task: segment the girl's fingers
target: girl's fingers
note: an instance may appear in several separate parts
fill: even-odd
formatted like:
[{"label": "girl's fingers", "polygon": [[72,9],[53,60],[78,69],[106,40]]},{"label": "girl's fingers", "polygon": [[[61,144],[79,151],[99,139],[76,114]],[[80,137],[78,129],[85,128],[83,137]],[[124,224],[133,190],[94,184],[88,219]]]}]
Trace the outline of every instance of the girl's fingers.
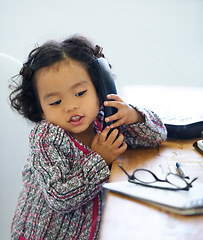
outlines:
[{"label": "girl's fingers", "polygon": [[127,148],[127,144],[124,142],[122,144],[117,150],[118,155],[119,155],[125,152]]},{"label": "girl's fingers", "polygon": [[108,134],[110,130],[110,128],[108,125],[101,133],[99,137],[99,139],[101,142],[105,142]]},{"label": "girl's fingers", "polygon": [[120,119],[116,121],[112,124],[110,126],[111,129],[116,128],[122,125],[123,123],[124,125],[124,119]]},{"label": "girl's fingers", "polygon": [[117,95],[113,94],[109,94],[108,96],[107,94],[107,98],[111,101],[106,101],[104,102],[104,106],[106,106],[118,108],[122,107],[122,106],[124,103],[122,99]]},{"label": "girl's fingers", "polygon": [[109,126],[111,127],[109,128],[115,128],[122,125],[124,122],[125,124],[126,117],[125,115],[121,115],[120,111],[119,113],[118,111],[117,113],[113,115],[106,118],[105,117],[105,122],[115,122]]},{"label": "girl's fingers", "polygon": [[97,132],[92,142],[92,146],[93,146],[98,142],[101,132]]},{"label": "girl's fingers", "polygon": [[109,94],[108,93],[107,98],[115,101],[123,102],[123,101],[118,95],[114,94]]},{"label": "girl's fingers", "polygon": [[124,103],[120,101],[115,101],[117,100],[113,101],[114,100],[110,101],[106,101],[104,102],[104,106],[109,107],[114,107],[118,109],[122,107]]},{"label": "girl's fingers", "polygon": [[118,135],[119,132],[118,129],[114,129],[110,134],[108,137],[107,142],[108,140],[109,145],[112,145],[116,139]]},{"label": "girl's fingers", "polygon": [[105,117],[105,122],[108,122],[106,123],[113,121],[117,121],[119,119],[119,115],[120,114],[116,113],[112,115],[107,117],[106,119]]},{"label": "girl's fingers", "polygon": [[123,133],[122,135],[120,132],[118,137],[113,144],[114,144],[115,148],[119,148],[122,144],[124,139]]}]

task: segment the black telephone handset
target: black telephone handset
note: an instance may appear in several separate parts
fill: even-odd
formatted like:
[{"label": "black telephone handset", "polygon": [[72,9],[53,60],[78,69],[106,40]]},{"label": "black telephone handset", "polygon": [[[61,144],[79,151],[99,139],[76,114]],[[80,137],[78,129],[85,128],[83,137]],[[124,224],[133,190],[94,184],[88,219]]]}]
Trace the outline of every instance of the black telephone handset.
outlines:
[{"label": "black telephone handset", "polygon": [[[109,100],[107,97],[108,94],[117,94],[117,92],[113,76],[111,70],[107,61],[105,58],[98,58],[93,62],[91,66],[94,76],[97,80],[98,84],[98,90],[102,100],[102,103]],[[114,114],[117,112],[117,109],[113,107],[105,107],[104,105],[104,116],[105,118]],[[108,123],[104,121],[103,129],[107,126],[111,125],[112,123],[113,122],[108,122]]]}]

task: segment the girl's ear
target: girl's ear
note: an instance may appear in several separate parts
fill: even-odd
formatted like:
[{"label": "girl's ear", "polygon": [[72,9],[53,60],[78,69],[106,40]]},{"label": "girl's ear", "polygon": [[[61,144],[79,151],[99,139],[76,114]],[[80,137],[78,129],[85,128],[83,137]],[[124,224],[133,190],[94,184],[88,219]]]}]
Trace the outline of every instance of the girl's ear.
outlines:
[{"label": "girl's ear", "polygon": [[44,118],[45,120],[45,114],[42,112],[41,116],[43,120]]}]

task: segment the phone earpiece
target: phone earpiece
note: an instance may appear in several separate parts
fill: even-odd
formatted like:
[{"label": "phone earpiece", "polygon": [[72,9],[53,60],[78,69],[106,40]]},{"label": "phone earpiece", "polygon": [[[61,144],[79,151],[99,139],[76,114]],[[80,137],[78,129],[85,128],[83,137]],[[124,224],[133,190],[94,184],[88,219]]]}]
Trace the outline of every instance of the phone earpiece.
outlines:
[{"label": "phone earpiece", "polygon": [[[107,97],[108,94],[117,94],[117,92],[113,76],[112,72],[108,63],[106,59],[104,58],[98,58],[92,63],[91,67],[91,71],[97,81],[98,85],[98,90],[102,100],[102,105],[104,101],[109,101],[109,99]],[[113,107],[110,107],[104,106],[104,118],[108,117],[116,113],[117,111],[117,109]],[[105,126],[109,126],[114,122],[105,122],[104,120],[104,123],[103,128],[107,127]]]}]

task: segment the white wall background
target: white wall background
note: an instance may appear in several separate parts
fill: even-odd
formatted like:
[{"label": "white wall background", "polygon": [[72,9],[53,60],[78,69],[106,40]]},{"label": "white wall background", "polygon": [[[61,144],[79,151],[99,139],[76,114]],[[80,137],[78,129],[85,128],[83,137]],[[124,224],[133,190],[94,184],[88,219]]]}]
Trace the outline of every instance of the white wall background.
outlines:
[{"label": "white wall background", "polygon": [[10,110],[7,98],[8,94],[7,84],[9,78],[17,73],[20,67],[18,61],[23,62],[36,43],[40,44],[51,38],[62,39],[73,33],[81,33],[90,37],[97,43],[104,47],[104,52],[113,66],[113,70],[117,77],[118,90],[121,90],[123,86],[132,84],[167,85],[192,86],[203,87],[203,0],[99,0],[14,0],[0,0],[0,102],[0,133],[0,239],[9,239],[10,226],[21,185],[21,169],[27,156],[28,148],[28,135],[31,126],[20,116]]}]

